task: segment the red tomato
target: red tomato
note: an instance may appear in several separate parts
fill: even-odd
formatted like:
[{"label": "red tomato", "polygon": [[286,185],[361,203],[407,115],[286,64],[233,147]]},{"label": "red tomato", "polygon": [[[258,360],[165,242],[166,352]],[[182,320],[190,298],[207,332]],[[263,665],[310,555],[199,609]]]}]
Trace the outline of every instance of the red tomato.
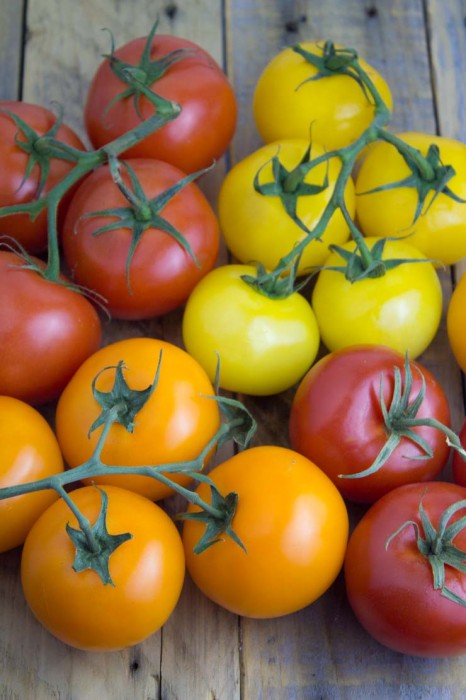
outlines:
[{"label": "red tomato", "polygon": [[[157,226],[152,226],[144,231],[137,245],[129,267],[129,287],[127,273],[127,261],[133,239],[133,229],[138,223],[138,215],[141,210],[136,205],[132,207],[113,180],[108,166],[103,166],[92,173],[81,185],[70,205],[63,230],[63,244],[65,256],[73,278],[81,285],[95,290],[107,300],[109,313],[115,318],[140,319],[164,314],[182,305],[196,284],[215,264],[219,246],[219,233],[217,219],[206,198],[195,183],[186,184],[161,210],[159,216],[183,235],[193,251],[196,262],[174,237]],[[172,165],[152,159],[136,159],[127,161],[134,172],[148,200],[152,200],[182,180],[184,174]],[[123,207],[127,210],[125,216],[134,218],[119,227],[99,234],[97,229],[119,222],[117,215],[89,216],[92,212]],[[122,168],[122,179],[129,186],[128,173]]]},{"label": "red tomato", "polygon": [[[0,104],[0,161],[2,165],[0,169],[0,207],[32,202],[36,197],[42,171],[37,163],[25,179],[25,177],[30,155],[17,144],[17,139],[21,142],[27,139],[12,119],[4,110],[10,111],[17,115],[33,129],[39,137],[47,133],[56,121],[56,116],[45,107],[28,103],[2,100]],[[27,250],[32,253],[42,252],[47,247],[47,214],[45,210],[33,220],[26,214],[19,214],[0,217],[0,233],[14,237]],[[72,168],[74,163],[55,158],[50,161],[50,170],[41,194],[46,195]],[[79,138],[66,124],[62,124],[55,134],[55,138],[77,149],[84,150],[84,146]],[[73,191],[73,187],[62,200],[59,214],[63,214]]]},{"label": "red tomato", "polygon": [[[137,494],[112,486],[103,486],[109,500],[105,527],[112,536],[129,533],[133,536],[121,544],[109,555],[108,567],[112,583],[105,584],[93,569],[73,570],[76,548],[66,530],[67,524],[76,529],[78,525],[67,504],[61,499],[55,503],[36,521],[25,542],[21,563],[21,579],[26,600],[32,611],[45,628],[63,642],[77,648],[92,651],[114,651],[139,643],[158,630],[166,621],[175,607],[181,591],[185,570],[183,549],[179,533],[169,516],[155,504]],[[70,497],[93,526],[101,510],[102,496],[98,488],[90,486],[74,490]]]},{"label": "red tomato", "polygon": [[[391,429],[386,425],[380,402],[380,388],[382,382],[385,405],[390,408],[394,391],[394,367],[399,368],[405,386],[404,356],[385,346],[360,345],[348,347],[326,355],[310,369],[301,382],[293,399],[290,416],[290,438],[292,447],[316,463],[333,481],[345,498],[360,502],[372,502],[390,490],[404,483],[430,480],[437,476],[445,465],[450,452],[444,435],[439,429],[423,426],[412,428],[413,433],[427,442],[434,455],[426,459],[425,452],[412,440],[403,436],[389,458],[375,473],[359,478],[345,478],[339,475],[350,475],[364,471],[370,467],[388,440],[390,433],[396,432],[397,427],[393,420]],[[414,361],[409,361],[413,379],[408,404],[412,404],[422,387],[421,371],[425,381],[425,396],[416,414],[416,418],[433,418],[450,427],[450,414],[448,400],[441,386],[429,371]]]},{"label": "red tomato", "polygon": [[[188,174],[210,165],[224,153],[234,133],[237,110],[234,92],[223,71],[210,55],[199,46],[188,40],[168,35],[158,35],[153,38],[150,54],[150,61],[161,60],[173,51],[187,51],[181,59],[171,64],[161,76],[154,81],[149,78],[144,70],[138,76],[156,94],[181,106],[181,113],[172,121],[125,152],[125,157],[153,157],[172,163]],[[138,114],[133,96],[111,102],[128,87],[111,68],[111,63],[107,58],[99,67],[89,88],[84,115],[86,128],[94,147],[101,147],[141,123],[141,118],[146,119],[153,114],[154,108],[146,97],[141,96],[137,102],[139,110]],[[131,41],[115,51],[114,57],[132,66],[138,66],[148,37],[142,37]]]},{"label": "red tomato", "polygon": [[[48,281],[35,271],[20,268],[26,263],[16,254],[0,250],[0,343],[2,359],[0,366],[0,394],[16,397],[30,403],[39,404],[52,400],[59,395],[81,363],[98,348],[101,340],[101,322],[95,309],[85,297],[61,284]],[[45,266],[40,260],[31,258],[40,268]]]},{"label": "red tomato", "polygon": [[[463,458],[460,453],[455,450],[454,449],[452,461],[452,474],[454,482],[460,485],[466,487],[466,459]],[[466,450],[466,419],[465,419],[459,433],[459,437],[462,447]]]},{"label": "red tomato", "polygon": [[[421,553],[417,543],[418,536],[426,540],[427,534],[419,513],[420,503],[434,529],[438,531],[441,514],[451,505],[466,499],[466,489],[454,484],[438,482],[430,482],[423,484],[409,484],[395,489],[375,503],[363,517],[350,537],[345,562],[346,589],[351,606],[362,627],[380,643],[398,652],[425,657],[444,657],[466,653],[466,607],[448,598],[442,590],[435,588],[432,569],[427,556]],[[446,564],[444,571],[446,588],[464,600],[466,596],[466,575]],[[454,546],[466,552],[466,534],[464,527],[453,539]],[[448,520],[448,525],[457,522],[465,514],[464,507]],[[442,548],[448,538],[444,536],[440,545],[436,547],[440,560],[443,555]],[[435,544],[428,544],[425,549],[432,554]],[[392,538],[405,523],[409,523]]]}]

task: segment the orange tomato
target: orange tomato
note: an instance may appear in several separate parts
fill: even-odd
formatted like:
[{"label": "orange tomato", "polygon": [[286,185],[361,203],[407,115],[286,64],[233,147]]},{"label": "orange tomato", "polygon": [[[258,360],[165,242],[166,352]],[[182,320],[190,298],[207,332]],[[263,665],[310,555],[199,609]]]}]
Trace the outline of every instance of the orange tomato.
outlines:
[{"label": "orange tomato", "polygon": [[[109,569],[113,584],[104,584],[97,573],[91,569],[76,572],[73,568],[76,549],[65,528],[68,523],[74,528],[78,527],[76,519],[65,502],[61,499],[53,504],[37,521],[31,530],[24,545],[21,564],[21,576],[25,598],[33,613],[45,628],[63,642],[80,649],[106,651],[116,650],[139,643],[159,629],[171,614],[179,598],[184,578],[185,567],[182,543],[174,523],[160,507],[139,495],[116,487],[104,486],[108,497],[107,524],[108,532],[115,535],[129,532],[133,536],[118,546],[110,556]],[[72,491],[71,498],[93,525],[99,514],[103,495],[97,487],[88,486]]]},{"label": "orange tomato", "polygon": [[[0,488],[26,483],[56,474],[63,471],[63,460],[57,440],[51,428],[45,419],[35,408],[24,402],[12,397],[0,396]],[[22,544],[28,532],[38,517],[58,497],[54,490],[45,490],[0,500],[0,552],[4,552]]]},{"label": "orange tomato", "polygon": [[[70,467],[79,466],[91,457],[102,429],[98,428],[88,435],[90,428],[101,413],[101,408],[92,392],[92,380],[101,372],[95,385],[99,391],[107,392],[112,388],[115,377],[115,365],[124,360],[124,376],[131,389],[143,390],[153,383],[160,355],[162,351],[160,374],[156,389],[136,416],[134,430],[129,433],[122,424],[114,424],[109,431],[101,456],[106,465],[126,466],[157,465],[194,459],[215,434],[220,424],[219,410],[216,402],[210,398],[215,392],[205,372],[195,360],[183,350],[172,344],[161,340],[148,338],[130,338],[106,346],[89,358],[78,370],[63,392],[57,405],[56,422],[57,435],[66,461]],[[92,483],[117,485],[135,491],[154,501],[172,494],[171,488],[150,477],[133,475],[109,475],[92,479]],[[190,480],[184,475],[177,475],[175,480],[186,485]]]},{"label": "orange tomato", "polygon": [[[312,462],[290,449],[273,446],[262,446],[245,450],[213,469],[209,475],[223,496],[235,491],[239,498],[232,524],[232,528],[246,548],[246,552],[227,535],[200,554],[193,553],[194,547],[204,533],[206,525],[196,520],[186,520],[182,529],[187,568],[193,580],[206,596],[231,612],[254,618],[271,618],[294,612],[310,604],[327,590],[341,570],[348,536],[348,515],[343,499],[329,478]],[[210,502],[209,487],[202,483],[197,490],[205,501]],[[197,511],[196,507],[190,506],[189,511]]]},{"label": "orange tomato", "polygon": [[466,274],[463,274],[454,290],[448,305],[447,316],[447,332],[450,345],[454,356],[461,369],[466,373]]}]

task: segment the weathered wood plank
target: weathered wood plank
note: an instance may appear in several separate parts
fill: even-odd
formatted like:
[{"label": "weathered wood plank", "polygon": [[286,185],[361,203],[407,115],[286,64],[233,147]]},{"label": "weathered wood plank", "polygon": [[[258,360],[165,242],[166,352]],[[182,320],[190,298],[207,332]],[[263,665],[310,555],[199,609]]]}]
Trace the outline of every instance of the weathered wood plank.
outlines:
[{"label": "weathered wood plank", "polygon": [[8,0],[0,0],[0,64],[2,68],[0,75],[0,99],[17,99],[20,97],[21,85],[21,78],[20,73],[22,56],[23,22],[24,4],[23,0],[18,0],[13,3]]}]

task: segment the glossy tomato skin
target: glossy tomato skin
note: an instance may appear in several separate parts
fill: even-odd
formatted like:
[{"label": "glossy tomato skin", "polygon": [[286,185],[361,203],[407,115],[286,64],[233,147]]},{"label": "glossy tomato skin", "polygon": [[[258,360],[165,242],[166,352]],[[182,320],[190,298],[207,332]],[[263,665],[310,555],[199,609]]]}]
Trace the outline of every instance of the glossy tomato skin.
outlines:
[{"label": "glossy tomato skin", "polygon": [[[452,466],[452,475],[454,482],[461,486],[466,487],[466,460],[464,460],[460,453],[455,450],[453,451]],[[458,434],[463,449],[466,449],[466,418]]]},{"label": "glossy tomato skin", "polygon": [[[162,76],[149,87],[157,94],[180,105],[182,111],[174,120],[123,153],[125,157],[152,157],[172,163],[187,173],[194,172],[210,165],[224,153],[234,133],[237,113],[236,99],[232,88],[224,73],[212,57],[199,46],[188,40],[169,35],[155,35],[151,50],[151,60],[160,59],[172,52],[180,50],[188,52],[182,59],[172,64]],[[117,101],[109,107],[109,103],[127,87],[110,68],[109,60],[105,60],[98,69],[91,83],[87,97],[84,115],[86,128],[91,141],[96,148],[101,147],[141,123],[132,98]],[[115,57],[132,65],[138,65],[146,42],[146,36],[131,41],[115,51]],[[140,113],[144,120],[153,114],[153,107],[145,97],[141,97],[139,104]]]},{"label": "glossy tomato skin", "polygon": [[[130,388],[142,390],[153,384],[160,354],[162,355],[158,384],[150,398],[137,415],[133,432],[128,432],[121,424],[114,424],[108,434],[101,456],[105,464],[121,466],[161,465],[171,462],[186,461],[195,459],[219,428],[220,420],[217,402],[211,398],[215,392],[203,369],[183,350],[165,341],[149,338],[129,338],[106,346],[93,355],[80,367],[61,395],[57,406],[56,419],[57,437],[66,461],[71,468],[88,461],[94,450],[102,428],[95,429],[88,437],[89,429],[102,411],[92,392],[92,381],[105,367],[113,368],[100,374],[96,384],[97,390],[107,392],[111,390],[115,377],[115,366],[122,360],[125,365],[124,376]],[[110,475],[91,479],[98,484],[111,484],[135,491],[154,501],[174,493],[169,487],[150,477],[134,475]],[[173,479],[185,485],[189,483],[188,476],[178,475]]]},{"label": "glossy tomato skin", "polygon": [[[222,183],[218,203],[221,228],[228,248],[241,263],[261,262],[267,269],[274,269],[281,258],[287,255],[306,234],[287,213],[281,200],[276,196],[265,196],[254,189],[254,179],[260,170],[259,180],[261,184],[273,182],[271,158],[278,156],[280,162],[289,172],[297,167],[309,146],[309,142],[302,139],[291,139],[269,144],[250,154],[231,169]],[[331,159],[328,167],[324,164],[311,170],[304,180],[305,184],[320,185],[328,178],[328,185],[321,193],[298,197],[297,216],[308,229],[312,230],[320,220],[333,193],[340,166],[336,159]],[[321,265],[328,254],[328,245],[345,243],[349,237],[349,229],[339,209],[331,219],[321,239],[313,241],[306,246],[300,261],[299,270],[303,272],[312,266]],[[353,181],[349,177],[345,194],[346,204],[351,216],[355,209]],[[325,151],[322,147],[312,142],[312,157],[316,158]]]},{"label": "glossy tomato skin", "polygon": [[[396,187],[383,191],[364,194],[375,188],[404,180],[412,172],[397,149],[386,142],[380,141],[370,147],[359,171],[356,181],[357,218],[362,231],[368,236],[391,237],[409,237],[409,242],[428,258],[446,265],[454,264],[466,256],[466,205],[443,193],[437,194],[433,189],[429,194],[424,205],[421,216],[413,223],[418,202],[417,190],[413,187]],[[448,187],[461,199],[466,199],[466,144],[443,137],[418,133],[401,133],[400,138],[425,156],[431,143],[439,148],[442,163],[453,167],[456,173],[448,183]]]},{"label": "glossy tomato skin", "polygon": [[[350,145],[370,125],[374,117],[374,107],[367,99],[357,81],[347,75],[336,75],[315,80],[317,69],[289,46],[276,55],[265,67],[257,82],[253,99],[253,112],[258,131],[266,143],[286,138],[299,138],[308,139],[310,134],[315,141],[330,150]],[[390,89],[381,75],[361,58],[359,63],[369,75],[387,106],[391,109],[392,101]],[[300,42],[300,46],[307,51],[322,57],[323,42]]]},{"label": "glossy tomato skin", "polygon": [[[404,485],[392,491],[373,504],[358,524],[350,537],[344,567],[347,593],[350,604],[360,623],[379,643],[404,654],[427,657],[446,657],[466,653],[466,609],[443,596],[439,590],[434,590],[432,572],[429,562],[417,549],[415,528],[411,525],[406,526],[386,547],[387,539],[407,521],[416,521],[424,537],[419,515],[419,506],[421,502],[434,527],[438,528],[440,515],[450,505],[466,498],[466,489],[446,482],[427,482],[429,483]],[[445,566],[445,582],[447,587],[464,599],[466,592],[465,576]],[[455,538],[454,545],[463,550],[466,546],[466,534],[463,529]],[[465,512],[461,511],[451,521],[459,519]]]},{"label": "glossy tomato skin", "polygon": [[[77,573],[72,567],[76,549],[65,528],[67,524],[74,528],[78,527],[76,519],[65,502],[61,499],[55,503],[40,517],[31,530],[24,545],[21,563],[21,577],[25,598],[34,615],[49,632],[68,645],[87,651],[114,651],[139,643],[160,629],[175,608],[184,580],[185,564],[181,539],[173,522],[160,507],[139,495],[113,486],[103,486],[108,496],[107,527],[110,534],[132,533],[132,537],[114,550],[109,559],[109,570],[113,584],[104,584],[95,571],[88,569]],[[72,491],[72,499],[92,524],[96,521],[101,505],[101,491],[95,487],[88,486]]]},{"label": "glossy tomato skin", "polygon": [[[64,470],[63,460],[57,440],[51,428],[45,419],[36,409],[22,401],[8,396],[0,396],[0,488],[17,485],[30,482],[60,473]],[[45,490],[6,499],[0,501],[0,554],[22,544],[35,521],[58,496],[54,490]]]},{"label": "glossy tomato skin", "polygon": [[[40,177],[40,167],[36,164],[26,179],[25,176],[30,155],[16,143],[16,139],[25,140],[24,136],[18,128],[13,120],[4,110],[11,111],[28,124],[40,137],[50,130],[56,121],[56,115],[42,106],[23,102],[0,100],[0,161],[2,165],[0,172],[0,207],[9,206],[31,202],[36,198]],[[36,254],[45,250],[47,245],[47,214],[44,210],[33,220],[26,214],[19,214],[0,217],[0,234],[12,236],[30,253]],[[73,168],[73,163],[56,158],[51,160],[51,167],[41,195],[46,195]],[[66,124],[62,124],[55,135],[55,138],[79,150],[86,150],[78,136]],[[59,211],[60,218],[62,218],[74,189],[73,187],[62,200]]]},{"label": "glossy tomato skin", "polygon": [[[7,251],[0,251],[0,295],[2,299],[0,310],[0,345],[2,349],[2,361],[0,365],[0,394],[12,396],[32,404],[42,404],[57,398],[80,364],[99,347],[101,340],[101,321],[93,305],[84,297],[61,284],[50,282],[31,270],[18,268],[25,262],[15,254]],[[39,267],[45,267],[40,260],[32,258]]]},{"label": "glossy tomato skin", "polygon": [[[404,358],[400,353],[383,346],[360,345],[347,347],[324,356],[309,370],[299,385],[292,402],[289,425],[291,447],[317,464],[330,478],[346,499],[359,502],[373,502],[392,489],[405,483],[433,480],[440,473],[448,460],[449,450],[444,435],[437,429],[426,427],[415,427],[414,432],[423,438],[432,449],[433,455],[430,459],[413,441],[403,437],[390,457],[376,473],[360,478],[346,479],[339,476],[357,473],[369,468],[389,438],[380,403],[380,388],[382,382],[385,404],[390,407],[394,389],[394,368],[398,367],[405,384]],[[428,370],[417,363],[410,362],[413,380],[410,396],[411,404],[422,388],[421,371],[426,385],[425,397],[415,418],[433,418],[450,428],[450,412],[447,398],[440,384]]]},{"label": "glossy tomato skin", "polygon": [[[219,233],[217,219],[206,198],[195,183],[191,183],[179,192],[160,212],[160,216],[183,235],[194,253],[195,261],[174,237],[157,228],[152,227],[144,231],[132,258],[129,270],[129,288],[126,267],[132,240],[132,230],[124,227],[94,235],[97,230],[116,221],[114,216],[87,216],[96,211],[109,208],[129,207],[129,203],[114,182],[108,166],[103,166],[91,174],[80,186],[69,207],[63,230],[63,244],[65,256],[73,278],[77,283],[96,291],[106,299],[108,310],[112,317],[132,320],[149,318],[170,312],[184,303],[197,282],[215,265],[219,247]],[[128,159],[128,163],[136,175],[148,199],[153,199],[178,183],[185,175],[172,165],[152,159]],[[122,176],[129,186],[128,178],[122,168]]]},{"label": "glossy tomato skin", "polygon": [[[354,344],[369,343],[389,346],[403,354],[408,351],[410,358],[416,358],[430,345],[439,327],[442,310],[442,292],[439,279],[433,265],[428,261],[405,263],[392,269],[381,277],[364,279],[353,282],[348,281],[342,272],[324,269],[319,273],[312,295],[312,306],[316,316],[324,345],[331,351]],[[424,259],[423,254],[405,241],[386,241],[383,259]],[[325,266],[341,266],[346,263],[339,253],[333,251],[325,261]],[[353,252],[355,245],[351,240],[342,247]],[[374,246],[377,238],[367,238],[369,249]]]},{"label": "glossy tomato skin", "polygon": [[310,306],[303,296],[297,293],[283,299],[270,298],[257,291],[240,278],[244,275],[255,275],[255,268],[249,265],[226,265],[215,269],[206,275],[194,289],[186,304],[182,325],[183,339],[186,349],[204,367],[212,381],[215,376],[218,360],[220,364],[220,386],[225,389],[253,395],[270,395],[287,389],[300,379],[315,359],[319,345],[319,335],[314,315]]},{"label": "glossy tomato skin", "polygon": [[447,315],[447,331],[448,341],[456,361],[463,372],[466,372],[466,274],[463,274],[453,291],[452,295],[448,304]]},{"label": "glossy tomato skin", "polygon": [[[340,571],[347,542],[348,518],[343,499],[328,478],[313,463],[289,449],[273,446],[262,446],[245,450],[215,468],[209,475],[223,495],[235,491],[239,498],[237,509],[232,521],[232,528],[243,543],[247,552],[227,536],[200,554],[195,554],[192,549],[204,532],[204,525],[198,521],[186,520],[183,527],[183,540],[188,571],[196,584],[206,596],[231,612],[252,618],[273,618],[290,613],[309,605],[327,590]],[[198,491],[206,501],[210,501],[209,488],[200,484]]]}]

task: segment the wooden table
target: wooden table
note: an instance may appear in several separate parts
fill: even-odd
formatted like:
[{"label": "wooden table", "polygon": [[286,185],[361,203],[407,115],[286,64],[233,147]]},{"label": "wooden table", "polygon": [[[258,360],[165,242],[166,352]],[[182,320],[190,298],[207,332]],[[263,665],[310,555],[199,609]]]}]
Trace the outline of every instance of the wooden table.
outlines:
[{"label": "wooden table", "polygon": [[[65,106],[66,120],[83,136],[82,109],[87,85],[110,41],[100,28],[111,27],[118,45],[146,33],[158,12],[161,31],[185,36],[205,47],[226,69],[236,89],[240,110],[237,133],[229,156],[233,163],[261,145],[251,117],[251,96],[256,79],[266,62],[284,46],[300,40],[328,38],[356,48],[385,75],[395,95],[394,130],[418,130],[466,140],[466,0],[289,0],[27,0],[0,0],[0,97],[40,103],[46,106],[57,100]],[[25,606],[18,579],[19,550],[0,556],[0,695],[2,699],[130,700],[268,700],[413,699],[458,700],[466,697],[466,657],[431,661],[394,654],[374,642],[358,625],[347,605],[342,577],[318,602],[297,614],[269,621],[242,620],[210,603],[187,581],[180,603],[163,630],[136,648],[110,654],[88,654],[65,647],[41,628]],[[447,346],[444,322],[436,340],[420,360],[438,376],[449,394],[456,428],[464,416],[461,375]],[[271,399],[247,399],[260,424],[255,443],[287,444],[286,424],[292,391]],[[111,324],[106,339],[131,335],[154,335],[180,343],[179,312],[151,322]],[[226,165],[220,162],[202,186],[214,204]],[[455,279],[465,266],[458,265],[456,270],[441,273],[446,302]],[[353,520],[360,513],[350,508]]]}]

